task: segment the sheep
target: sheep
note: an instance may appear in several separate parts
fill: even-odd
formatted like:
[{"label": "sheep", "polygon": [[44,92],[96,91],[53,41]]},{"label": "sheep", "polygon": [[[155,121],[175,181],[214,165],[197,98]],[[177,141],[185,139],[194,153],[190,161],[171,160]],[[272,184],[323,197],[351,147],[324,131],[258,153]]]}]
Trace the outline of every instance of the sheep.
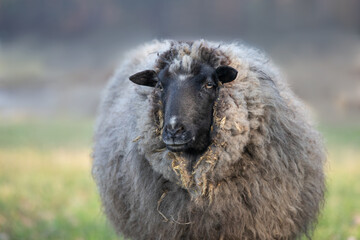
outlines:
[{"label": "sheep", "polygon": [[311,238],[317,217],[324,203],[325,177],[323,168],[326,161],[326,155],[320,134],[315,130],[303,104],[292,92],[268,58],[258,50],[235,43],[229,44],[199,40],[190,42],[170,40],[162,40],[146,44],[128,53],[124,61],[107,85],[99,111],[94,138],[93,161],[92,173],[98,188],[104,211],[118,234],[131,239],[295,239],[305,236]]}]

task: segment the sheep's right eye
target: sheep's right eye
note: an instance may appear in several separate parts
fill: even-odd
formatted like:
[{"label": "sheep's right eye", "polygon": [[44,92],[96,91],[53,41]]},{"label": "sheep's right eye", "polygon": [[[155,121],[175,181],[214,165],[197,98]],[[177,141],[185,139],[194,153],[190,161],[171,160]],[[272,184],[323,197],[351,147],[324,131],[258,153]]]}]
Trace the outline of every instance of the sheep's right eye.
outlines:
[{"label": "sheep's right eye", "polygon": [[208,81],[205,85],[206,88],[209,89],[213,88],[215,85],[213,83],[209,82]]},{"label": "sheep's right eye", "polygon": [[163,91],[163,87],[161,83],[162,82],[158,82],[158,89],[159,87],[160,91]]}]

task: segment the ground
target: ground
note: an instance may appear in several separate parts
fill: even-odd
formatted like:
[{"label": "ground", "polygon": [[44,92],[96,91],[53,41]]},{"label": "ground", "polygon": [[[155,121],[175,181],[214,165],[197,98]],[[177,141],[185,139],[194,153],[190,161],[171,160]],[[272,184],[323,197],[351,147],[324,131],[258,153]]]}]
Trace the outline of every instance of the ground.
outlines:
[{"label": "ground", "polygon": [[[102,214],[98,194],[90,173],[91,165],[91,145],[93,122],[86,120],[29,121],[22,120],[14,122],[0,122],[0,240],[27,239],[118,239]],[[325,207],[319,220],[313,239],[351,240],[360,239],[360,171],[360,126],[333,126],[320,124],[320,131],[324,134],[328,150],[329,160],[326,168],[327,176],[327,190]]]}]

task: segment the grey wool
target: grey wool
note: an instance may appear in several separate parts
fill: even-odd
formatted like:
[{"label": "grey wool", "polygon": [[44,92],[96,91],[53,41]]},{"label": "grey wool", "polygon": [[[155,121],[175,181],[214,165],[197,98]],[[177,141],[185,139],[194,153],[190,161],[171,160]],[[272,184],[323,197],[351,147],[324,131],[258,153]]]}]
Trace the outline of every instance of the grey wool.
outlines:
[{"label": "grey wool", "polygon": [[[230,44],[201,40],[190,42],[165,40],[151,42],[129,52],[105,89],[95,129],[92,173],[99,190],[104,212],[118,234],[128,239],[270,239],[297,239],[305,235],[310,238],[324,200],[325,183],[324,168],[326,156],[321,137],[312,124],[302,102],[295,96],[270,60],[257,50],[236,43]],[[235,80],[221,86],[213,109],[213,119],[210,136],[211,142],[206,151],[196,156],[196,164],[189,170],[187,156],[181,152],[170,152],[162,142],[163,115],[161,107],[154,93],[154,88],[136,85],[129,80],[129,76],[149,68],[159,72],[167,65],[173,73],[179,69],[191,71],[192,61],[202,62],[214,67],[226,64],[237,70],[238,74]]]}]

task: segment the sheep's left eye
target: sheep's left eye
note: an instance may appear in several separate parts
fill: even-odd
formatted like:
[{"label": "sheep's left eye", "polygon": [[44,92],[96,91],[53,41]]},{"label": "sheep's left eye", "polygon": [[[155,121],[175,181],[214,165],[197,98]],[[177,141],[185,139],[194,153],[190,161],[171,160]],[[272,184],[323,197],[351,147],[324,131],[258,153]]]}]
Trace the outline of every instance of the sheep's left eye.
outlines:
[{"label": "sheep's left eye", "polygon": [[210,82],[207,82],[205,85],[206,88],[209,89],[213,88],[214,86],[214,84]]}]

